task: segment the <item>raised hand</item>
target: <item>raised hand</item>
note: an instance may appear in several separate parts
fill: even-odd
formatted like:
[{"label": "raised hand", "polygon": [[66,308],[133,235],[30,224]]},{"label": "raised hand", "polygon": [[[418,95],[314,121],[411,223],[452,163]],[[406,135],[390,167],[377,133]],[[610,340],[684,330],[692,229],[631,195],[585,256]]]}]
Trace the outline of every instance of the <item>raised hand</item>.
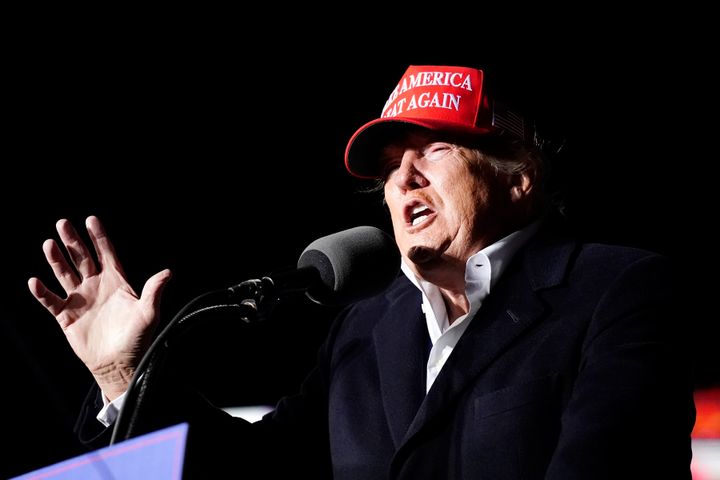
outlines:
[{"label": "raised hand", "polygon": [[95,263],[87,247],[69,221],[64,219],[57,222],[56,227],[74,268],[69,264],[57,243],[51,239],[44,241],[43,251],[56,277],[66,294],[66,299],[51,291],[37,277],[29,278],[28,285],[31,293],[56,319],[77,356],[84,362],[107,397],[112,400],[125,391],[139,362],[150,343],[158,318],[158,309],[163,288],[172,274],[166,269],[148,279],[139,298],[127,281],[112,244],[98,218],[91,216],[86,219],[87,230],[95,248],[99,265]]}]

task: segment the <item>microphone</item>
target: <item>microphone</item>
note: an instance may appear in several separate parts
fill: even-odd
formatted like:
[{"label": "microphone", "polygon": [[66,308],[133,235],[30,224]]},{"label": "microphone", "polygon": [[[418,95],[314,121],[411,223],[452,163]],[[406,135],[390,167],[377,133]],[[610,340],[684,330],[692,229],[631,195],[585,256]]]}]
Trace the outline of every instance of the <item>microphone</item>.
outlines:
[{"label": "microphone", "polygon": [[359,226],[322,237],[310,243],[301,254],[297,263],[297,269],[286,272],[276,273],[260,279],[250,280],[230,288],[232,295],[252,299],[258,303],[268,298],[276,299],[281,296],[304,291],[311,300],[322,305],[342,305],[354,302],[381,292],[397,277],[400,267],[400,254],[393,239],[385,232],[377,228],[369,226]]},{"label": "microphone", "polygon": [[359,226],[320,238],[309,244],[301,254],[297,264],[298,270],[310,268],[316,271],[320,281],[310,285],[306,293],[311,300],[321,304],[348,304],[381,292],[394,281],[400,271],[400,254],[394,240],[385,232],[377,228],[369,226]]}]

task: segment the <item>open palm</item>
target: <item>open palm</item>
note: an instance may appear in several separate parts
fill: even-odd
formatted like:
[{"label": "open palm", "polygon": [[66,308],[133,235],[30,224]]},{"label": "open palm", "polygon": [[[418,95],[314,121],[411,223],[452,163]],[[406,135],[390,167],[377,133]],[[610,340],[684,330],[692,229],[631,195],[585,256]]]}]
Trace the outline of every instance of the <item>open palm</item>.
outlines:
[{"label": "open palm", "polygon": [[48,240],[42,245],[45,255],[56,277],[67,296],[63,298],[51,291],[37,278],[31,278],[28,283],[31,293],[57,320],[77,356],[84,362],[107,397],[111,400],[125,391],[137,365],[148,346],[158,319],[158,310],[162,289],[170,277],[170,270],[163,270],[148,279],[139,298],[127,281],[112,245],[97,217],[89,217],[86,222],[87,229],[97,254],[98,262],[97,266],[86,246],[71,224],[66,220],[57,221],[57,230],[74,267],[69,264],[55,240]]}]

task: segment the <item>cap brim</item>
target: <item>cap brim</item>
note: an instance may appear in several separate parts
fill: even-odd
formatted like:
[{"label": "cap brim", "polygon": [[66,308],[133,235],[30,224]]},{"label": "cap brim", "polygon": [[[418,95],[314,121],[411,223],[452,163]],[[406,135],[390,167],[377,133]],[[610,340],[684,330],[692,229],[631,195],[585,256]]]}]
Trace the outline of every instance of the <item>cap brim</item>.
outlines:
[{"label": "cap brim", "polygon": [[439,120],[422,120],[396,117],[394,118],[379,118],[365,124],[356,131],[349,141],[345,153],[345,164],[348,171],[356,177],[367,179],[376,179],[382,177],[381,153],[383,148],[407,134],[409,130],[419,127],[429,130],[446,132],[451,134],[467,136],[486,135],[492,133],[491,129],[477,128]]}]

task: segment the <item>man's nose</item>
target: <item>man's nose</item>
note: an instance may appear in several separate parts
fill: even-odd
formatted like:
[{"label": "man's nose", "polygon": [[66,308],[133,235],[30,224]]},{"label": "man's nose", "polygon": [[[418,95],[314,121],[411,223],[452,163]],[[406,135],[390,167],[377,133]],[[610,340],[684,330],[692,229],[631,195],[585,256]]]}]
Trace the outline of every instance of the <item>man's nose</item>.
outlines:
[{"label": "man's nose", "polygon": [[408,148],[404,152],[398,169],[393,179],[398,188],[402,190],[412,190],[427,186],[429,183],[427,179],[418,168],[421,155],[417,150]]}]

